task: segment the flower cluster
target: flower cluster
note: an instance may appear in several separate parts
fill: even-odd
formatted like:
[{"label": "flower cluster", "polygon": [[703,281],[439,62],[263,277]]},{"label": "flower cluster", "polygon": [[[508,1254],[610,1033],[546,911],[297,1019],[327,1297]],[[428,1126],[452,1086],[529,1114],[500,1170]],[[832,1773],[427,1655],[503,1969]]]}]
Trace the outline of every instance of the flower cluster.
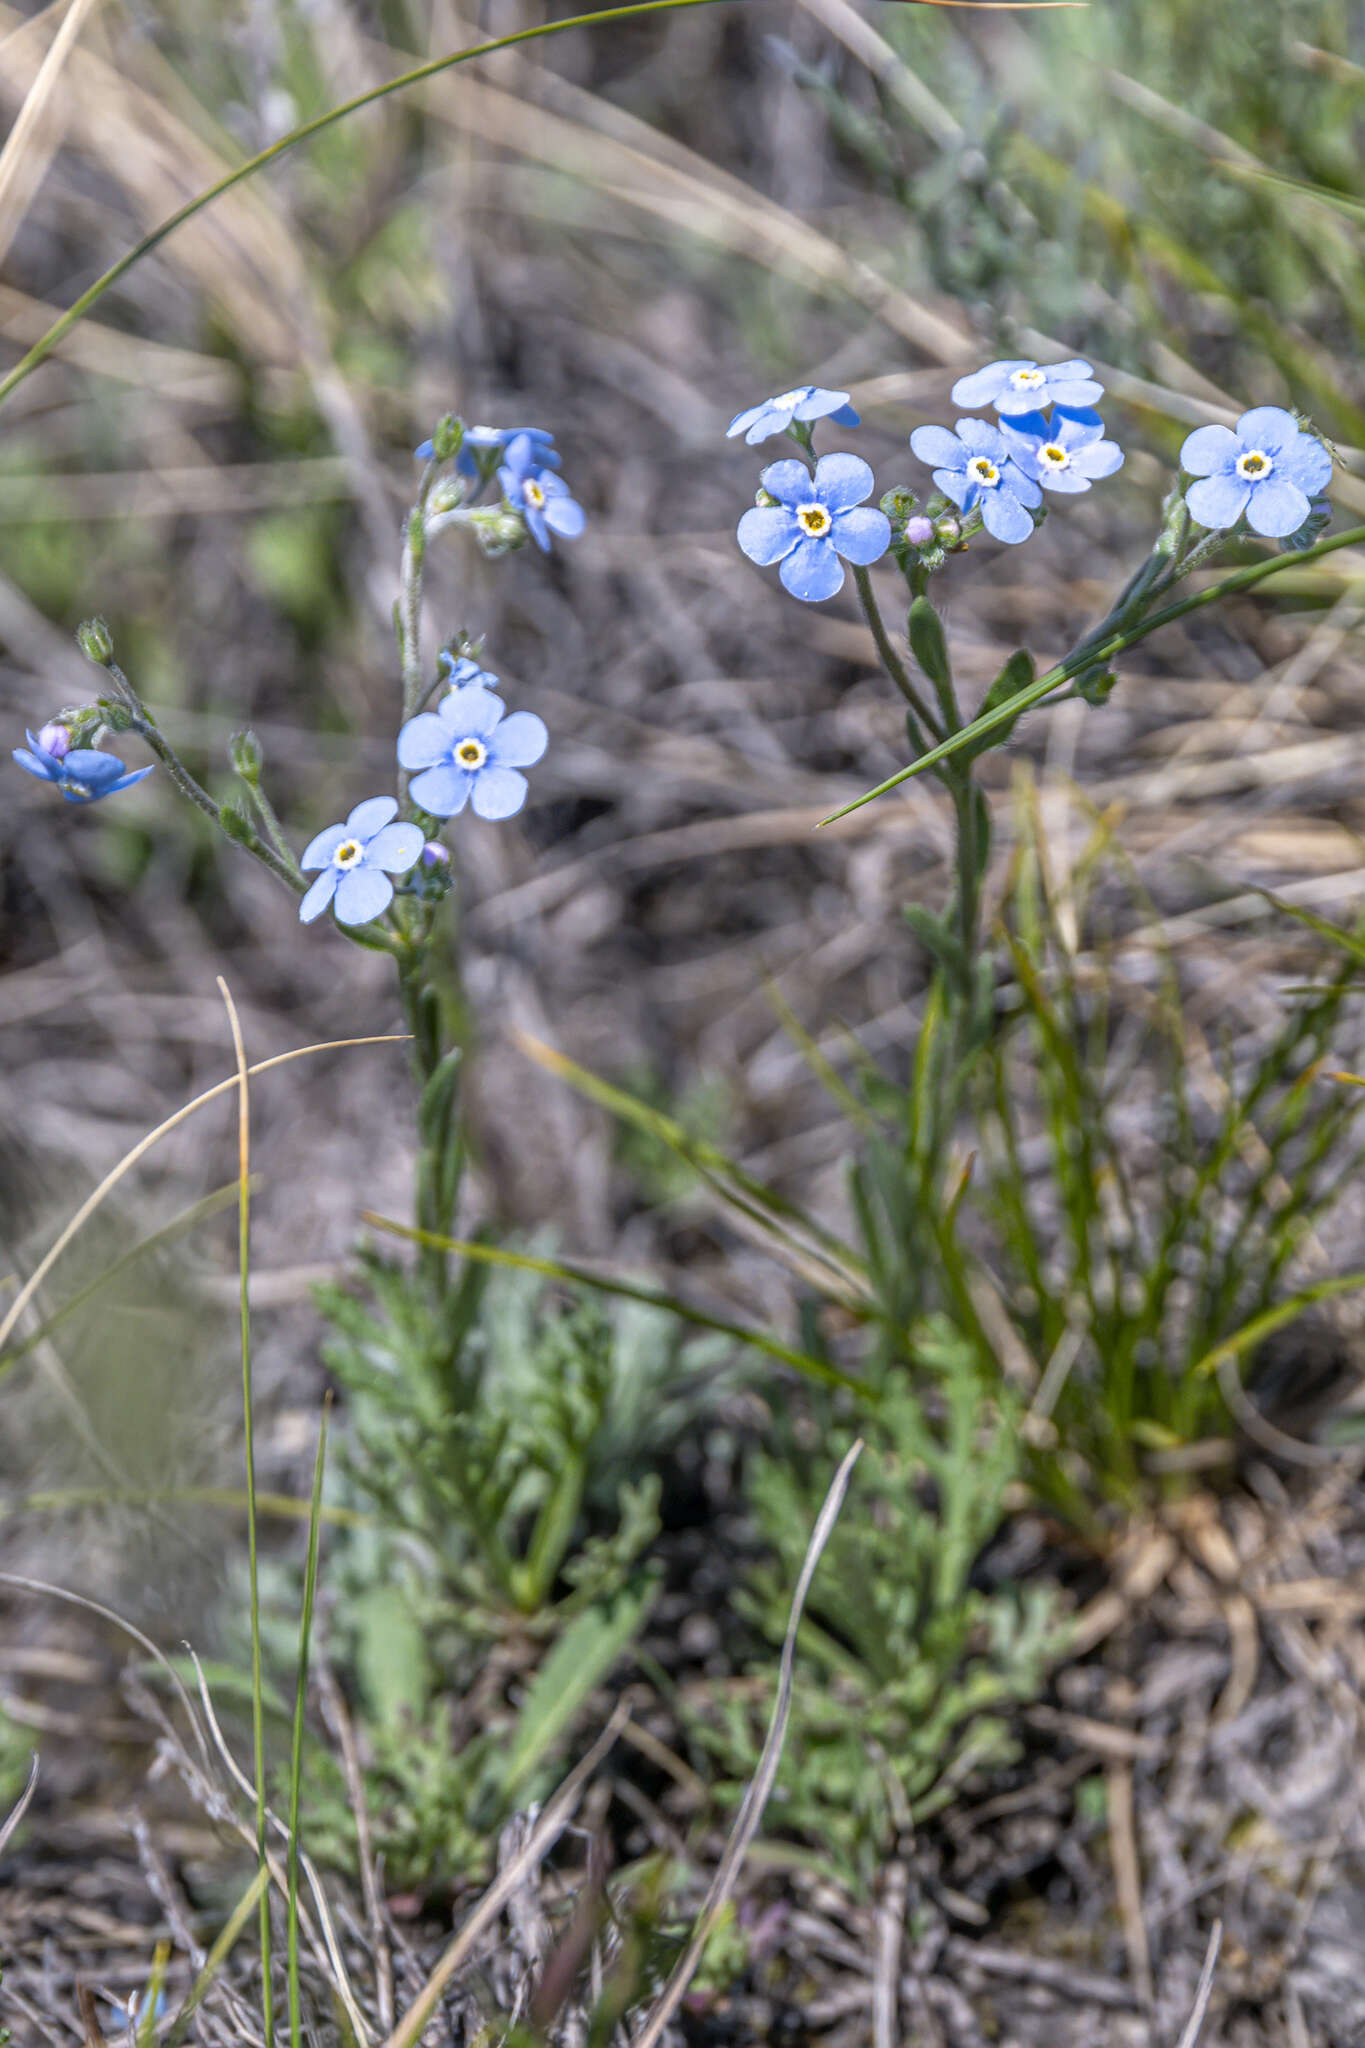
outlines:
[{"label": "flower cluster", "polygon": [[27,731],[28,749],[14,748],[13,760],[30,774],[54,784],[68,803],[92,803],[131,787],[152,773],[150,765],[130,772],[122,761],[96,748],[73,748],[68,728],[57,721],[44,726],[38,734]]}]

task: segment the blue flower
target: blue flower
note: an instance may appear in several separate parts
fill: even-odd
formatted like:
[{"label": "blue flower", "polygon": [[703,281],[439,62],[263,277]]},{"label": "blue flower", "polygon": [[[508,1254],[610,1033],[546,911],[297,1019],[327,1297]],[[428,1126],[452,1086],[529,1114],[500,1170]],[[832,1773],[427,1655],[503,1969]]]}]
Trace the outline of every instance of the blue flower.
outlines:
[{"label": "blue flower", "polygon": [[475,683],[486,689],[496,689],[499,685],[499,679],[496,674],[480,667],[477,662],[466,656],[457,658],[447,649],[440,652],[439,663],[446,671],[448,681],[453,688]]},{"label": "blue flower", "polygon": [[1002,417],[1030,413],[1054,403],[1069,407],[1089,407],[1103,394],[1103,387],[1093,379],[1091,364],[1078,358],[1044,367],[1029,359],[1009,359],[993,363],[955,383],[950,394],[954,403],[970,407],[993,406]]},{"label": "blue flower", "polygon": [[312,839],[301,860],[303,870],[323,869],[300,902],[300,920],[311,923],[333,901],[339,922],[363,925],[386,911],[395,893],[389,875],[406,873],[421,857],[425,841],[423,832],[413,823],[392,823],[399,805],[393,797],[383,796],[363,801],[353,809],[344,824],[331,825]]},{"label": "blue flower", "polygon": [[1050,424],[1040,411],[1003,419],[1000,431],[1023,472],[1046,489],[1070,493],[1087,491],[1092,482],[1114,473],[1125,461],[1119,445],[1103,438],[1103,423],[1097,411],[1055,407]]},{"label": "blue flower", "polygon": [[955,434],[936,424],[918,427],[909,438],[915,455],[933,467],[935,485],[967,515],[979,508],[985,527],[996,539],[1013,545],[1025,541],[1035,529],[1030,510],[1041,504],[1041,489],[1016,461],[1001,429],[980,420],[960,419]]},{"label": "blue flower", "polygon": [[890,521],[882,511],[861,505],[874,488],[874,472],[864,460],[846,452],[822,456],[812,475],[803,462],[792,458],[769,465],[761,474],[762,488],[780,502],[775,506],[750,508],[741,519],[736,533],[741,550],[761,567],[780,562],[779,578],[790,594],[806,602],[822,601],[836,594],[845,583],[839,555],[861,567],[874,562],[887,550],[891,535]]},{"label": "blue flower", "polygon": [[120,760],[102,751],[86,748],[58,750],[43,741],[54,731],[47,726],[39,736],[27,730],[29,749],[13,749],[13,759],[30,774],[55,784],[68,803],[94,802],[128,788],[141,781],[153,771],[150,766],[128,772]]},{"label": "blue flower", "polygon": [[1185,495],[1191,516],[1199,525],[1216,530],[1234,526],[1245,512],[1249,526],[1260,535],[1277,538],[1295,533],[1309,519],[1312,498],[1325,487],[1331,476],[1332,458],[1321,442],[1299,428],[1290,412],[1268,406],[1251,409],[1240,417],[1235,430],[1219,425],[1202,426],[1189,435],[1181,448],[1181,468],[1198,478]]},{"label": "blue flower", "polygon": [[483,426],[466,427],[460,452],[456,459],[456,469],[464,476],[474,478],[479,474],[481,457],[493,451],[504,455],[513,440],[523,435],[530,441],[535,457],[542,468],[559,469],[562,460],[554,445],[554,435],[547,430],[519,427],[502,429]]},{"label": "blue flower", "polygon": [[793,388],[734,416],[726,431],[731,438],[743,432],[748,445],[756,445],[766,438],[789,429],[793,421],[809,422],[828,417],[833,424],[857,427],[860,423],[859,414],[848,404],[848,394],[807,385]]},{"label": "blue flower", "polygon": [[586,518],[580,505],[572,499],[564,480],[545,467],[529,433],[519,431],[506,448],[506,462],[498,471],[498,481],[508,503],[522,512],[531,535],[542,551],[550,550],[550,532],[565,538],[577,537],[583,530]]},{"label": "blue flower", "polygon": [[521,809],[527,794],[527,780],[518,770],[541,759],[549,740],[544,722],[534,713],[516,712],[507,717],[502,699],[475,683],[452,689],[435,712],[420,713],[402,726],[398,740],[398,760],[404,769],[415,772],[409,791],[413,801],[434,817],[457,816],[469,802],[477,815],[488,820],[506,819]]}]

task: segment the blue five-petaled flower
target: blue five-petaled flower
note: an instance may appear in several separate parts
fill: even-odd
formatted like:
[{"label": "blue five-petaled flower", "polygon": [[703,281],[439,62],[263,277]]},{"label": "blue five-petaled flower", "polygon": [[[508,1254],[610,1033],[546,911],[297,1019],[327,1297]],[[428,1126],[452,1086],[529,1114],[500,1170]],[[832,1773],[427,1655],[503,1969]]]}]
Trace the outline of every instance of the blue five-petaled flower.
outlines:
[{"label": "blue five-petaled flower", "polygon": [[1040,366],[1030,359],[1006,359],[991,364],[957,381],[952,388],[952,402],[967,407],[992,406],[1003,418],[1030,413],[1054,404],[1075,408],[1089,407],[1103,394],[1103,387],[1094,379],[1090,363],[1075,358],[1056,365]]},{"label": "blue five-petaled flower", "polygon": [[780,562],[779,577],[789,593],[805,602],[818,602],[833,596],[841,589],[845,578],[840,556],[858,566],[870,565],[886,551],[892,534],[888,517],[879,510],[862,505],[874,487],[874,472],[864,460],[849,453],[833,453],[820,458],[813,475],[803,462],[793,458],[772,464],[762,472],[762,487],[778,504],[748,509],[739,522],[737,536],[742,551],[761,567]]},{"label": "blue five-petaled flower", "polygon": [[860,424],[859,416],[849,403],[847,393],[806,385],[790,389],[736,415],[727,428],[727,438],[743,433],[748,445],[756,445],[765,439],[788,430],[794,421],[808,423],[827,417],[833,424],[855,427]]},{"label": "blue five-petaled flower", "polygon": [[1027,475],[1046,489],[1070,493],[1087,491],[1095,481],[1113,474],[1124,462],[1124,454],[1116,443],[1103,438],[1105,427],[1097,411],[1056,407],[1050,423],[1040,411],[1002,420],[1001,431],[1014,458]]},{"label": "blue five-petaled flower", "polygon": [[508,818],[521,809],[527,795],[527,780],[518,770],[541,759],[548,741],[547,729],[538,715],[522,711],[506,716],[502,699],[475,683],[452,689],[435,712],[420,713],[402,726],[398,741],[398,760],[411,773],[410,798],[432,816],[453,817],[470,804],[477,815],[490,821]]},{"label": "blue five-petaled flower", "polygon": [[1197,478],[1185,496],[1192,519],[1208,529],[1233,527],[1245,512],[1249,526],[1260,535],[1279,538],[1298,532],[1310,515],[1312,499],[1330,480],[1333,459],[1320,441],[1300,429],[1292,415],[1283,409],[1265,405],[1242,414],[1234,430],[1222,425],[1203,425],[1188,436],[1181,449],[1181,468]]},{"label": "blue five-petaled flower", "polygon": [[57,734],[65,734],[65,728],[45,727],[39,736],[27,730],[29,749],[14,748],[13,759],[30,774],[54,784],[68,803],[90,803],[127,789],[152,773],[151,765],[130,772],[119,759],[97,749],[61,747]]},{"label": "blue five-petaled flower", "polygon": [[426,837],[415,824],[393,822],[399,805],[394,797],[382,796],[363,801],[352,810],[344,824],[329,825],[312,840],[302,857],[303,870],[322,869],[300,902],[300,920],[311,923],[332,902],[339,921],[349,924],[367,923],[386,911],[395,890],[389,876],[407,873],[421,857]]},{"label": "blue five-petaled flower", "polygon": [[1027,539],[1035,529],[1031,511],[1041,503],[1041,488],[1016,460],[1001,428],[980,420],[959,419],[955,435],[937,424],[919,427],[909,436],[914,453],[933,468],[935,485],[966,514],[979,510],[986,529],[999,541],[1015,545]]},{"label": "blue five-petaled flower", "polygon": [[446,677],[451,687],[458,687],[475,683],[487,689],[499,688],[499,678],[495,673],[481,668],[477,662],[468,656],[455,657],[448,649],[443,649],[438,657],[440,666],[446,671]]},{"label": "blue five-petaled flower", "polygon": [[577,537],[584,530],[585,516],[580,505],[570,496],[567,484],[547,466],[528,432],[518,433],[506,447],[504,465],[498,469],[498,482],[508,503],[521,512],[533,539],[542,551],[549,551],[551,532],[563,538]]},{"label": "blue five-petaled flower", "polygon": [[[554,435],[548,430],[522,427],[502,428],[475,425],[464,427],[462,443],[454,464],[458,472],[473,480],[479,473],[480,463],[494,453],[502,454],[513,439],[524,434],[530,440],[542,466],[557,469],[562,460],[554,446]],[[414,459],[424,462],[434,460],[435,442],[428,438],[414,450]]]}]

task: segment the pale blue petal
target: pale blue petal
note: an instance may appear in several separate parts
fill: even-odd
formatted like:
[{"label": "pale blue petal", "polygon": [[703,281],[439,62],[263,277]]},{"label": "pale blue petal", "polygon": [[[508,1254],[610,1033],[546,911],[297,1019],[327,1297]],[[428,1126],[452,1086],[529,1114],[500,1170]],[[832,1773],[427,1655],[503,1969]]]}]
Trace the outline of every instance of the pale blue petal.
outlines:
[{"label": "pale blue petal", "polygon": [[1073,465],[1064,470],[1058,471],[1040,470],[1038,479],[1043,489],[1068,494],[1084,492],[1090,488],[1090,481],[1077,466]]},{"label": "pale blue petal", "polygon": [[504,714],[505,706],[498,696],[475,683],[451,690],[438,708],[437,716],[447,730],[447,751],[451,742],[473,737],[486,741]]},{"label": "pale blue petal", "polygon": [[870,495],[875,483],[874,471],[866,461],[850,453],[831,453],[819,459],[814,476],[814,496],[833,513],[859,504]]},{"label": "pale blue petal", "polygon": [[54,779],[43,762],[23,748],[17,748],[12,751],[12,759],[29,773],[43,780],[50,780]]},{"label": "pale blue petal", "polygon": [[125,772],[102,792],[107,795],[121,792],[140,782],[153,773],[153,766],[149,765],[142,768]]},{"label": "pale blue petal", "polygon": [[[1066,379],[1058,380],[1053,372],[1048,380],[1047,395],[1054,403],[1062,404],[1072,410],[1091,406],[1104,395],[1104,386],[1091,378]],[[1001,411],[1006,409],[1002,401]]]},{"label": "pale blue petal", "polygon": [[495,766],[522,767],[532,765],[542,757],[548,744],[548,733],[544,721],[533,712],[519,711],[506,718],[492,736],[489,745],[489,759]]},{"label": "pale blue petal", "polygon": [[1029,359],[1008,359],[993,363],[957,381],[952,388],[951,396],[953,403],[968,407],[979,407],[992,403],[1004,387],[1008,379],[1016,370],[1037,367]]},{"label": "pale blue petal", "polygon": [[372,867],[361,865],[341,875],[337,884],[335,899],[335,913],[339,921],[356,925],[366,923],[381,915],[393,899],[393,885],[385,874]]},{"label": "pale blue petal", "polygon": [[811,475],[805,463],[793,458],[772,463],[762,471],[760,481],[765,491],[785,505],[794,506],[809,502],[811,498]]},{"label": "pale blue petal", "polygon": [[315,868],[326,867],[338,847],[350,836],[347,825],[335,824],[323,830],[310,842],[301,859],[301,868],[306,871]]},{"label": "pale blue petal", "polygon": [[416,864],[422,853],[425,837],[420,828],[409,822],[396,822],[383,827],[371,840],[365,851],[364,864],[395,874],[404,874]]},{"label": "pale blue petal", "polygon": [[585,515],[581,506],[571,498],[549,497],[543,515],[550,530],[561,537],[573,538],[582,534],[585,524]]},{"label": "pale blue petal", "polygon": [[982,493],[981,510],[986,529],[999,541],[1010,544],[1017,544],[1027,539],[1034,532],[1034,523],[1025,507],[1012,495],[1000,489]]},{"label": "pale blue petal", "polygon": [[521,809],[526,799],[528,784],[525,776],[510,767],[489,764],[473,776],[472,808],[477,815],[489,821],[496,821],[510,817]]},{"label": "pale blue petal", "polygon": [[1051,438],[1055,438],[1064,448],[1071,450],[1100,440],[1105,429],[1100,413],[1092,408],[1079,407],[1072,409],[1055,406],[1053,412]]},{"label": "pale blue petal", "polygon": [[830,541],[825,538],[806,537],[783,560],[779,572],[780,580],[791,595],[807,602],[823,601],[837,593],[844,583],[844,570]]},{"label": "pale blue petal", "polygon": [[398,736],[397,757],[401,766],[410,771],[426,767],[446,757],[451,750],[452,736],[449,728],[436,713],[426,712],[417,715],[403,725]]},{"label": "pale blue petal", "polygon": [[1204,477],[1192,484],[1186,496],[1186,503],[1192,518],[1199,524],[1211,529],[1224,529],[1234,526],[1246,507],[1251,494],[1249,485],[1234,476],[1219,474]]},{"label": "pale blue petal", "polygon": [[1193,431],[1183,443],[1180,454],[1180,465],[1188,474],[1207,477],[1232,466],[1241,450],[1241,444],[1231,429],[1221,425],[1206,425]]},{"label": "pale blue petal", "polygon": [[123,772],[123,763],[114,757],[96,749],[74,749],[69,751],[60,764],[61,775],[83,782],[92,790],[102,794]]},{"label": "pale blue petal", "polygon": [[1262,536],[1279,538],[1294,533],[1303,525],[1309,514],[1310,502],[1305,493],[1293,482],[1276,472],[1253,488],[1247,510],[1247,519],[1250,527]]},{"label": "pale blue petal", "polygon": [[1275,474],[1296,485],[1311,497],[1323,490],[1330,480],[1333,466],[1331,454],[1314,436],[1300,433],[1293,444],[1275,455]]},{"label": "pale blue petal", "polygon": [[332,899],[339,879],[339,871],[329,865],[316,879],[301,900],[299,914],[301,921],[310,923],[323,912]]},{"label": "pale blue petal", "polygon": [[534,542],[542,552],[550,552],[550,541],[546,517],[543,509],[524,503],[521,508],[528,529]]},{"label": "pale blue petal", "polygon": [[832,523],[831,539],[838,553],[854,565],[865,566],[877,561],[890,545],[891,531],[890,520],[877,508],[861,506],[838,513]]},{"label": "pale blue petal", "polygon": [[933,480],[940,491],[957,505],[959,510],[963,509],[970,486],[964,468],[959,470],[937,469],[933,472]]},{"label": "pale blue petal", "polygon": [[391,796],[379,796],[362,802],[353,808],[346,821],[346,830],[361,840],[369,840],[396,815],[398,807],[397,800]]},{"label": "pale blue petal", "polygon": [[[807,394],[793,409],[793,418],[798,421],[806,422],[837,415],[840,411],[849,412],[848,393],[816,387],[808,387]],[[856,413],[851,422],[844,423],[858,424]]]},{"label": "pale blue petal", "polygon": [[471,774],[445,761],[427,768],[413,779],[409,792],[412,801],[434,817],[449,817],[458,815],[468,802]]},{"label": "pale blue petal", "polygon": [[964,468],[967,457],[966,451],[956,435],[940,425],[925,425],[915,429],[910,436],[910,445],[915,455],[928,466],[944,466],[955,469]]},{"label": "pale blue petal", "polygon": [[1124,462],[1124,453],[1117,443],[1107,440],[1085,441],[1071,450],[1071,467],[1085,477],[1095,480],[1112,475]]},{"label": "pale blue petal", "polygon": [[732,438],[744,432],[755,423],[766,409],[766,404],[749,408],[734,416],[726,430],[727,437]]},{"label": "pale blue petal", "polygon": [[958,437],[972,455],[983,454],[996,463],[1001,463],[1008,457],[1008,447],[1000,429],[992,423],[974,419],[960,419],[955,423]]},{"label": "pale blue petal", "polygon": [[1300,431],[1292,414],[1283,408],[1264,406],[1251,409],[1240,417],[1237,424],[1237,436],[1245,446],[1278,455],[1291,448]]},{"label": "pale blue petal", "polygon": [[1002,465],[1002,485],[998,494],[1012,493],[1025,507],[1036,507],[1043,501],[1039,484],[1031,477],[1026,475],[1007,454]]},{"label": "pale blue petal", "polygon": [[800,537],[800,531],[793,513],[784,506],[751,508],[742,517],[737,526],[737,539],[740,547],[750,560],[761,566],[767,566],[779,560],[795,546]]}]

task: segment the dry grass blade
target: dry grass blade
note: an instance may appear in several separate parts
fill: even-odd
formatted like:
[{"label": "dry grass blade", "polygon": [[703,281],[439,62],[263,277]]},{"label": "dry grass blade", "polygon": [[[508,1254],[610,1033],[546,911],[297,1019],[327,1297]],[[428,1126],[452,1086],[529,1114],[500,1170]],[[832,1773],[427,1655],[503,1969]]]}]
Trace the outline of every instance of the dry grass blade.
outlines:
[{"label": "dry grass blade", "polygon": [[1219,1920],[1213,1924],[1191,2014],[1176,2048],[1195,2048],[1209,2005],[1223,1932],[1223,1923]]},{"label": "dry grass blade", "polygon": [[95,0],[73,0],[66,17],[58,29],[0,153],[0,262],[7,254],[30,203],[60,143],[66,115],[62,102],[54,98],[64,64]]},{"label": "dry grass blade", "polygon": [[13,1809],[0,1827],[0,1854],[3,1850],[17,1829],[35,1793],[39,1775],[39,1757],[35,1754],[32,1759],[29,1777],[25,1787]]},{"label": "dry grass blade", "polygon": [[717,1872],[698,1916],[691,1939],[650,2018],[631,2048],[656,2048],[686,1992],[725,1903],[733,1889],[762,1818],[780,1764],[790,1710],[797,1636],[806,1599],[822,1554],[839,1515],[863,1442],[857,1439],[840,1463],[813,1531],[793,1599],[780,1661],[779,1680],[770,1724],[758,1767],[747,1791]]},{"label": "dry grass blade", "polygon": [[[200,1108],[241,1085],[236,1073],[183,1105],[130,1149],[84,1202],[16,1296],[0,1324],[0,1369],[5,1365],[4,1348],[17,1323],[60,1256],[126,1173],[160,1140]],[[408,1034],[398,1033],[321,1042],[276,1055],[245,1070],[250,1078],[293,1060],[321,1052],[369,1044],[404,1042]]]},{"label": "dry grass blade", "polygon": [[541,1861],[571,1819],[589,1777],[614,1744],[629,1714],[628,1705],[620,1703],[597,1741],[574,1768],[547,1805],[519,1854],[508,1863],[440,1958],[418,1997],[382,2048],[414,2048],[451,1977],[470,1956],[480,1936]]}]

